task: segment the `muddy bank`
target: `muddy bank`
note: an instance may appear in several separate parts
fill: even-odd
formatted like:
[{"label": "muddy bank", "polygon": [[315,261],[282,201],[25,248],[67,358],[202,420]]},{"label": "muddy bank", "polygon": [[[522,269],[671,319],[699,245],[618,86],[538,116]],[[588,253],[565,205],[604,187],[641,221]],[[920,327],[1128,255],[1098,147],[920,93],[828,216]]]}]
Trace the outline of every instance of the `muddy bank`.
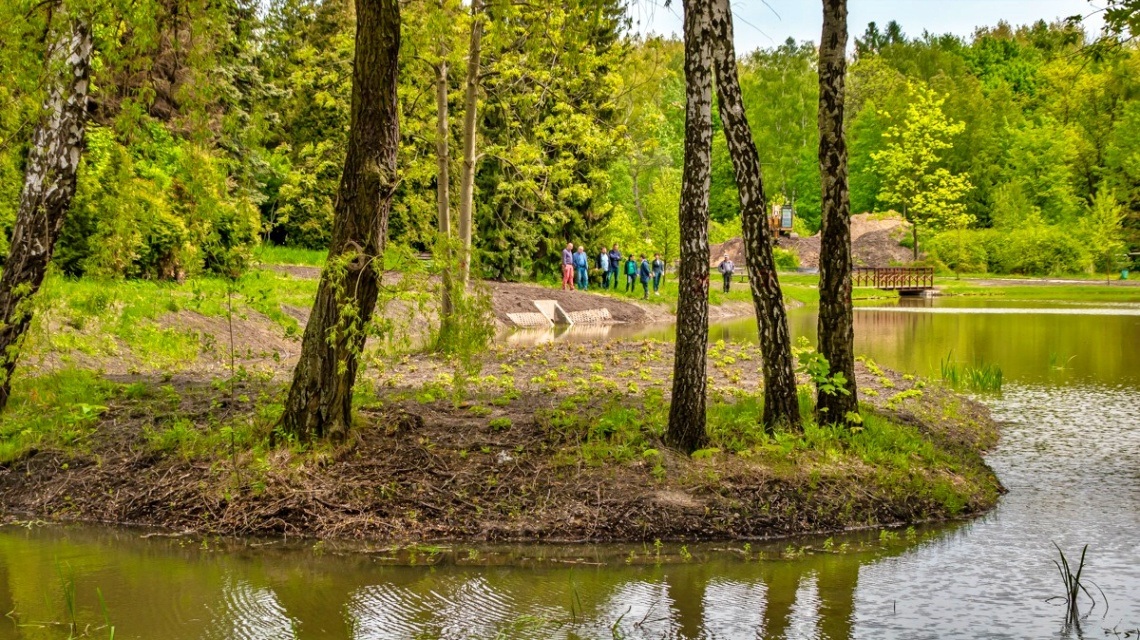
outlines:
[{"label": "muddy bank", "polygon": [[[423,357],[403,358],[363,384],[374,392],[360,404],[359,420],[349,444],[335,448],[266,447],[282,388],[266,379],[244,379],[232,395],[200,379],[121,379],[133,383],[108,401],[108,409],[73,446],[38,448],[0,468],[0,509],[8,517],[132,524],[211,534],[307,536],[408,542],[437,540],[494,541],[595,541],[753,538],[962,517],[991,509],[1001,489],[981,455],[996,442],[997,429],[982,406],[946,391],[861,363],[858,378],[871,416],[890,417],[889,426],[867,426],[904,439],[915,451],[894,452],[888,465],[859,451],[869,445],[859,436],[766,437],[750,420],[714,420],[714,447],[693,458],[672,452],[661,442],[662,410],[668,398],[671,345],[648,343],[553,345],[490,352],[481,373],[458,391],[450,364]],[[756,347],[716,344],[709,355],[711,412],[736,412],[759,386]]]}]

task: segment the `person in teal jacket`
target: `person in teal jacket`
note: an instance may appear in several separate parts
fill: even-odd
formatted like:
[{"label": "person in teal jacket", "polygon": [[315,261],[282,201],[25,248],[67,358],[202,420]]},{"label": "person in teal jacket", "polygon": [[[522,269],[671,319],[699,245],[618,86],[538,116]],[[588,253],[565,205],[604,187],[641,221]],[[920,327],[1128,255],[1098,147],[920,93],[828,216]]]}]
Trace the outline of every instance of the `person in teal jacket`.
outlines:
[{"label": "person in teal jacket", "polygon": [[625,292],[628,293],[636,290],[636,279],[638,271],[638,263],[634,255],[632,253],[627,259],[624,266],[625,267],[626,283]]}]

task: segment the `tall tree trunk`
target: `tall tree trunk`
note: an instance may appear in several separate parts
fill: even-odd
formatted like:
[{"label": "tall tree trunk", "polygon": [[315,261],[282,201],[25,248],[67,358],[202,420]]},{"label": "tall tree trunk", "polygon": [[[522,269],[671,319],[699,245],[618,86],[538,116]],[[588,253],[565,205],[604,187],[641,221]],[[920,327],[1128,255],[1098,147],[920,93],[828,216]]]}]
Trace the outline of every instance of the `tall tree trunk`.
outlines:
[{"label": "tall tree trunk", "polygon": [[439,252],[443,261],[441,272],[442,286],[440,315],[441,327],[441,335],[444,335],[452,320],[452,285],[453,279],[452,238],[450,228],[450,192],[449,175],[450,163],[449,140],[448,79],[448,63],[442,56],[437,68],[436,88],[437,110],[436,150],[437,154],[437,193]]},{"label": "tall tree trunk", "polygon": [[460,264],[462,282],[465,288],[470,280],[470,268],[472,257],[473,201],[475,171],[477,160],[476,153],[478,88],[480,80],[481,40],[483,31],[482,0],[472,0],[471,9],[472,21],[465,92],[465,107],[463,133],[463,158],[459,214],[459,233],[462,244],[462,253]]},{"label": "tall tree trunk", "polygon": [[914,261],[918,261],[919,257],[918,229],[917,224],[916,224],[912,223],[912,253]]},{"label": "tall tree trunk", "polygon": [[847,153],[844,125],[844,116],[847,27],[846,0],[823,0],[823,23],[819,59],[819,103],[818,118],[820,134],[819,158],[822,184],[822,220],[820,262],[820,308],[818,318],[819,351],[829,362],[832,375],[842,374],[846,380],[845,386],[847,393],[818,393],[817,420],[828,423],[846,423],[848,414],[858,411],[853,352],[852,268]]},{"label": "tall tree trunk", "polygon": [[12,377],[26,330],[32,318],[31,300],[41,286],[76,188],[77,172],[84,143],[93,46],[91,31],[86,22],[73,19],[55,43],[54,52],[46,58],[46,66],[53,71],[58,69],[60,75],[54,79],[43,108],[43,119],[34,132],[9,251],[0,281],[0,407],[5,408],[10,395]]},{"label": "tall tree trunk", "polygon": [[351,403],[359,356],[365,342],[366,330],[376,303],[392,194],[397,181],[396,162],[399,138],[397,108],[397,63],[400,40],[399,0],[356,0],[357,26],[354,64],[351,120],[346,159],[337,197],[328,261],[323,272],[281,421],[284,431],[302,442],[325,437],[342,442],[351,424]]},{"label": "tall tree trunk", "polygon": [[666,439],[670,445],[687,452],[701,448],[707,441],[706,424],[706,358],[708,335],[709,246],[708,235],[712,127],[711,114],[712,73],[711,62],[711,16],[706,0],[684,0],[684,18],[686,105],[685,144],[679,224],[681,237],[675,355],[671,403]]},{"label": "tall tree trunk", "polygon": [[713,64],[716,74],[718,104],[733,165],[740,200],[746,260],[759,330],[760,346],[763,358],[764,392],[763,424],[770,430],[782,423],[793,430],[801,427],[798,397],[788,324],[772,251],[771,232],[767,222],[766,203],[758,154],[746,115],[738,78],[734,48],[732,14],[729,0],[712,0]]}]

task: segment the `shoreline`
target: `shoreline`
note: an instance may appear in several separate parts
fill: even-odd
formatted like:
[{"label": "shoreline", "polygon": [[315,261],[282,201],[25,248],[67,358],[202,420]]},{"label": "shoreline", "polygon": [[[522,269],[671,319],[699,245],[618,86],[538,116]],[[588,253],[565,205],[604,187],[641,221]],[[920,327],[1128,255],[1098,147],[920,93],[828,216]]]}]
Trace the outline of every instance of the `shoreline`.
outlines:
[{"label": "shoreline", "polygon": [[[139,526],[192,534],[364,540],[392,544],[439,542],[611,542],[751,540],[967,518],[989,511],[1003,490],[982,456],[997,442],[997,429],[984,407],[962,396],[862,362],[858,370],[872,436],[829,434],[815,426],[809,436],[768,438],[749,426],[759,405],[746,389],[758,389],[756,347],[718,344],[710,352],[710,425],[715,445],[692,458],[663,448],[658,433],[666,379],[656,380],[672,361],[670,345],[645,341],[621,344],[547,344],[524,349],[496,349],[458,400],[448,364],[423,356],[408,357],[369,381],[374,392],[360,402],[359,419],[349,443],[339,448],[265,447],[281,387],[268,379],[241,380],[231,403],[226,389],[190,378],[123,378],[109,394],[106,409],[72,446],[36,446],[0,467],[0,501],[4,516]],[[620,376],[595,393],[589,390],[593,374],[570,363],[611,363]],[[870,443],[884,434],[897,440],[880,450]]]}]

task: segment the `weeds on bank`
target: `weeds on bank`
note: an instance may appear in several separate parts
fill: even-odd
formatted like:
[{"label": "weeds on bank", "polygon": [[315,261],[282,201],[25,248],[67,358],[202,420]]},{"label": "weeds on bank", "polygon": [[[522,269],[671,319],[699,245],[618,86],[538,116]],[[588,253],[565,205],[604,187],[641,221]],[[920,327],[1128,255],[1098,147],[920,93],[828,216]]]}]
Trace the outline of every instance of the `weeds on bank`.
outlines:
[{"label": "weeds on bank", "polygon": [[940,372],[943,383],[953,389],[967,389],[980,393],[1000,393],[1003,385],[1003,373],[1000,365],[983,363],[973,366],[963,365],[954,361],[952,352],[940,361]]},{"label": "weeds on bank", "polygon": [[119,388],[116,384],[106,381],[93,372],[74,369],[66,369],[49,375],[32,378],[17,377],[13,385],[13,395],[5,411],[0,417],[0,464],[8,464],[25,456],[33,450],[46,449],[65,449],[88,450],[99,419],[106,410],[106,404]]},{"label": "weeds on bank", "polygon": [[214,345],[190,328],[162,321],[164,316],[186,310],[211,318],[248,318],[253,311],[280,325],[285,335],[299,335],[300,327],[296,320],[282,310],[282,304],[308,309],[315,294],[317,281],[291,278],[269,271],[253,270],[234,280],[211,277],[195,278],[182,283],[130,280],[73,279],[53,274],[47,278],[29,336],[28,355],[55,353],[67,365],[78,354],[94,357],[126,357],[144,369],[175,370],[195,361],[204,350],[224,350],[226,345]]}]

